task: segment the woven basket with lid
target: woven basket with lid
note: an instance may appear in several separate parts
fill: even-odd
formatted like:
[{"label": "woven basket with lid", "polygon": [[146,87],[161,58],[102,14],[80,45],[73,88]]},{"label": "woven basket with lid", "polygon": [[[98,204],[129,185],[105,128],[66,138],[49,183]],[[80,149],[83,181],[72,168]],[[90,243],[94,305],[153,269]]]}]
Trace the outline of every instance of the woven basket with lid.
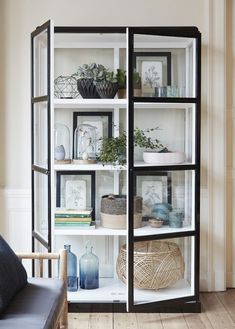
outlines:
[{"label": "woven basket with lid", "polygon": [[[179,279],[183,278],[185,266],[184,264],[184,260],[179,247],[176,243],[167,241],[143,241],[134,243],[134,287],[141,289],[152,289],[154,290],[167,287],[176,283]],[[116,268],[119,279],[125,283],[126,283],[126,259],[127,255],[126,250],[126,244],[121,249],[117,260],[117,264]]]}]

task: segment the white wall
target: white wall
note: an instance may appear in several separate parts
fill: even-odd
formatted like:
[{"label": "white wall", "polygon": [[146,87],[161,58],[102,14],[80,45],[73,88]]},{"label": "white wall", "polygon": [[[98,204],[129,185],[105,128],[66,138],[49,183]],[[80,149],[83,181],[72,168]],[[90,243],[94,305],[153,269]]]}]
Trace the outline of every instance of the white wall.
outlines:
[{"label": "white wall", "polygon": [[[201,231],[202,235],[201,242],[201,285],[203,289],[224,289],[224,270],[223,254],[219,254],[217,261],[221,261],[221,268],[222,274],[217,275],[213,255],[214,240],[209,237],[213,234],[212,221],[214,214],[212,210],[217,199],[209,197],[209,192],[212,187],[215,196],[218,196],[218,186],[211,185],[215,173],[223,187],[225,175],[220,176],[224,165],[223,148],[224,138],[223,107],[224,88],[223,81],[217,97],[222,95],[217,107],[213,108],[213,98],[212,81],[217,81],[220,73],[214,69],[214,65],[220,61],[222,73],[224,66],[224,43],[220,40],[225,28],[224,21],[224,8],[225,0],[157,0],[121,0],[117,1],[107,0],[91,1],[73,0],[0,0],[0,73],[0,152],[1,156],[0,167],[0,186],[2,190],[0,196],[0,205],[2,209],[3,217],[0,222],[0,232],[2,231],[16,248],[27,249],[30,245],[30,182],[30,82],[30,32],[49,19],[53,19],[56,25],[107,26],[130,25],[143,26],[163,26],[168,25],[173,26],[196,25],[202,33],[202,167],[201,183],[202,187]],[[223,124],[218,136],[221,154],[217,168],[212,168],[211,163],[217,159],[212,144],[213,131],[214,124]],[[223,201],[219,215],[221,221],[217,227],[222,234],[217,238],[221,241],[222,249],[224,253],[224,227],[225,219],[223,202],[225,195],[223,191],[222,196]],[[14,197],[19,195],[23,198],[21,203],[17,197],[16,203],[24,204],[25,215],[18,216],[9,206],[14,208]],[[212,122],[211,115],[215,116],[220,110],[223,116]],[[221,285],[215,286],[214,276],[221,279]],[[18,236],[22,236],[24,243],[19,243]],[[13,202],[7,202],[10,197]]]}]

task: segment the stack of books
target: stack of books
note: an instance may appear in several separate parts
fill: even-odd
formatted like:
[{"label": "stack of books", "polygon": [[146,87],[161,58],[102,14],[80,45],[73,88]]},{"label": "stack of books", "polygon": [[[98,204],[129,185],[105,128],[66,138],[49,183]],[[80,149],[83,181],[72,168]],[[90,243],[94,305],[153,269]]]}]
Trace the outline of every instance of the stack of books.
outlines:
[{"label": "stack of books", "polygon": [[95,228],[95,222],[92,222],[92,209],[79,210],[77,209],[69,209],[57,208],[55,212],[55,227],[58,228],[73,228],[86,229]]}]

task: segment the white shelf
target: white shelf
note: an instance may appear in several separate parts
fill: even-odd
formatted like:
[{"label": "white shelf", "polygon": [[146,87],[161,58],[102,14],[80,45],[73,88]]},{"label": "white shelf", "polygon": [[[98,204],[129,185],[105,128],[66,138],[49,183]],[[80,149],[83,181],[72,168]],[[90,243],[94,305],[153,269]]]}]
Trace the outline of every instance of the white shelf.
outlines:
[{"label": "white shelf", "polygon": [[118,165],[116,166],[109,164],[111,165],[102,165],[101,163],[91,164],[76,164],[70,163],[72,164],[56,164],[54,165],[54,169],[57,171],[62,171],[64,170],[69,171],[73,171],[80,170],[78,171],[89,170],[110,170],[114,171],[121,170],[126,170],[126,168],[127,167]]},{"label": "white shelf", "polygon": [[[143,226],[140,228],[134,230],[134,236],[146,236],[158,234],[169,234],[169,235],[173,233],[180,233],[188,231],[192,231],[195,229],[191,226],[185,226],[181,228],[172,228],[167,225],[163,225],[163,226],[159,228],[155,228],[151,227],[148,223],[143,223]],[[169,237],[170,239],[170,236]]]},{"label": "white shelf", "polygon": [[54,99],[54,107],[57,108],[112,108],[117,106],[123,108],[127,107],[127,100],[125,99],[119,99],[113,98],[115,99]]},{"label": "white shelf", "polygon": [[177,163],[173,164],[175,163],[170,163],[156,164],[152,164],[146,163],[143,161],[139,160],[134,162],[134,167],[146,167],[161,166],[165,166],[180,165],[178,166],[183,165],[190,165],[194,164],[191,162],[187,162]]},{"label": "white shelf", "polygon": [[150,290],[134,289],[134,303],[137,304],[145,303],[150,302],[155,302],[174,299],[177,298],[192,296],[194,295],[192,287],[189,284],[185,279],[181,279],[172,286],[165,288],[157,290]]},{"label": "white shelf", "polygon": [[152,109],[156,108],[159,109],[186,109],[190,108],[195,107],[195,104],[193,103],[180,103],[180,97],[179,99],[179,103],[171,103],[170,101],[166,103],[157,103],[153,101],[154,102],[134,102],[134,108],[137,109],[145,108]]},{"label": "white shelf", "polygon": [[105,228],[101,226],[98,224],[96,224],[96,228],[90,229],[89,228],[85,229],[81,229],[73,227],[74,228],[55,228],[54,234],[57,235],[67,235],[74,236],[79,235],[106,236],[126,236],[127,234],[127,230],[123,229],[113,229]]},{"label": "white shelf", "polygon": [[[87,303],[94,302],[92,303],[121,302],[126,302],[126,285],[118,279],[108,278],[103,278],[98,281],[100,286],[98,289],[90,290],[86,290],[80,289],[75,292],[68,292],[68,301],[75,303]],[[192,288],[186,280],[183,279],[178,281],[175,285],[167,288],[156,290],[150,290],[134,289],[134,298],[135,304],[159,301],[183,297],[193,296]]]},{"label": "white shelf", "polygon": [[86,303],[90,303],[92,302],[96,303],[103,302],[101,303],[109,302],[111,303],[115,301],[126,302],[126,285],[119,280],[120,279],[108,278],[100,278],[99,281],[99,288],[97,289],[88,290],[80,289],[78,291],[74,292],[68,292],[68,301],[73,302]]},{"label": "white shelf", "polygon": [[[86,228],[80,229],[75,227],[71,228],[55,228],[54,232],[56,236],[57,235],[66,235],[75,236],[79,235],[106,236],[126,236],[127,234],[127,230],[123,229],[115,229],[105,228],[101,226],[99,222],[98,222],[95,229],[88,229],[90,228],[84,229]],[[164,225],[160,228],[153,228],[147,223],[142,222],[143,226],[134,230],[134,236],[146,236],[158,234],[165,234],[180,233],[188,231],[192,231],[195,229],[191,226],[187,226],[180,228],[171,228],[167,225]]]}]

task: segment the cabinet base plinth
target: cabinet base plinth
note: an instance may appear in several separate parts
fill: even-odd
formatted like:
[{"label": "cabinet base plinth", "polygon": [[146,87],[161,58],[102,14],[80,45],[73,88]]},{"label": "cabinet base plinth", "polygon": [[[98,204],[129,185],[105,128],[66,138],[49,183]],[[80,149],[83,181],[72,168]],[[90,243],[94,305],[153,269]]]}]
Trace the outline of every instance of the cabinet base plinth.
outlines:
[{"label": "cabinet base plinth", "polygon": [[[155,306],[155,307],[148,305],[147,309],[145,303],[144,307],[139,306],[135,309],[130,311],[129,313],[201,313],[201,303],[198,299],[198,301],[179,303],[176,304],[169,301],[167,306]],[[124,303],[85,303],[68,303],[68,309],[69,313],[123,313],[127,313],[126,308],[126,304]]]}]

